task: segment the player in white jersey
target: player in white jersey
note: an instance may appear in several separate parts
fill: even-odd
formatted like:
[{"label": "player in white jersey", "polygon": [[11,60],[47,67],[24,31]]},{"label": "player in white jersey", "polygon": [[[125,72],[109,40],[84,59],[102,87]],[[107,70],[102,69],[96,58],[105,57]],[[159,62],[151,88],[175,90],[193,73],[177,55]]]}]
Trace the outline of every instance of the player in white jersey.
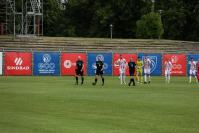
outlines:
[{"label": "player in white jersey", "polygon": [[117,60],[116,65],[119,66],[120,80],[121,84],[124,84],[122,83],[126,84],[125,77],[126,79],[126,72],[127,64],[126,60],[122,57],[122,55],[119,56],[121,57]]},{"label": "player in white jersey", "polygon": [[165,77],[166,83],[170,83],[170,77],[172,68],[172,64],[170,60],[166,59],[165,64],[164,62],[165,73]]},{"label": "player in white jersey", "polygon": [[145,83],[150,83],[151,81],[150,72],[151,74],[151,60],[147,57],[145,57],[144,60],[144,81],[145,79],[144,83],[147,84]]},{"label": "player in white jersey", "polygon": [[197,83],[196,69],[196,63],[193,59],[192,57],[189,63],[190,67],[189,74],[189,82],[190,84],[192,80],[192,76],[195,77]]}]

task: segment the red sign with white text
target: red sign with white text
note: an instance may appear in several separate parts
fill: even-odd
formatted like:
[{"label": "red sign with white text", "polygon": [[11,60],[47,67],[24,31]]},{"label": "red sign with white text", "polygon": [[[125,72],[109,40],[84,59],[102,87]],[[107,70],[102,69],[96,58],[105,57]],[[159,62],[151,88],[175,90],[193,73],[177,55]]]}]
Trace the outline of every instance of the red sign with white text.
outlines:
[{"label": "red sign with white text", "polygon": [[32,75],[32,53],[18,52],[5,52],[4,63],[4,71],[5,75],[25,75],[29,76],[27,75]]},{"label": "red sign with white text", "polygon": [[84,71],[84,75],[86,75],[87,62],[87,58],[85,53],[62,53],[61,56],[61,75],[75,75],[76,63],[76,62],[78,58],[79,55],[80,57],[83,62],[84,67],[83,70]]},{"label": "red sign with white text", "polygon": [[[119,74],[119,67],[116,62],[117,62],[120,57],[120,55],[122,55],[122,57],[126,60],[127,64],[129,64],[128,63],[130,60],[130,58],[133,58],[133,60],[136,64],[137,59],[137,55],[136,54],[116,54],[118,53],[114,54],[113,59],[113,74],[114,76],[118,76]],[[126,74],[128,77],[129,75],[129,70],[128,65],[127,65]]]},{"label": "red sign with white text", "polygon": [[[163,57],[163,65],[164,65],[166,60],[170,60],[172,64],[172,68],[171,75],[176,76],[185,76],[186,74],[186,65],[187,67],[186,63],[187,65],[186,59],[186,55],[184,54],[164,54]],[[164,73],[164,66],[163,68],[163,75]]]}]

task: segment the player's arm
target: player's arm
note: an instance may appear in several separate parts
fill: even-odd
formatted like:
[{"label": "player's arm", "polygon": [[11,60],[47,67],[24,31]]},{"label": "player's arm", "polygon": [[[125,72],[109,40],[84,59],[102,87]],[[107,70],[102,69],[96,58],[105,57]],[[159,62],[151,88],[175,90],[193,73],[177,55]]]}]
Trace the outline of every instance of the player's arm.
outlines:
[{"label": "player's arm", "polygon": [[143,60],[141,63],[141,68],[145,67],[144,66]]},{"label": "player's arm", "polygon": [[120,60],[118,59],[115,63],[114,65],[116,66],[120,66],[119,65]]},{"label": "player's arm", "polygon": [[125,59],[125,69],[128,65],[128,64]]},{"label": "player's arm", "polygon": [[78,69],[77,62],[76,60],[75,67],[77,69]]},{"label": "player's arm", "polygon": [[104,69],[104,63],[102,63],[102,67],[101,71],[105,70]]},{"label": "player's arm", "polygon": [[82,68],[81,70],[82,72],[84,68],[84,64],[82,64]]},{"label": "player's arm", "polygon": [[170,72],[172,70],[173,66],[173,65],[170,61]]}]

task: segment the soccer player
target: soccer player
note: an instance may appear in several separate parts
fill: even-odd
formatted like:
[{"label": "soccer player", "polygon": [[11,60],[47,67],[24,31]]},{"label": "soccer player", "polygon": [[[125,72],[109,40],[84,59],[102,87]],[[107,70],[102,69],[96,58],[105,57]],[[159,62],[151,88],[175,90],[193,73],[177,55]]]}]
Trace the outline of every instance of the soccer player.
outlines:
[{"label": "soccer player", "polygon": [[101,59],[102,58],[98,57],[96,63],[96,71],[95,82],[92,83],[92,85],[96,85],[97,83],[98,77],[100,76],[102,80],[102,87],[104,84],[104,79],[103,74],[104,64]]},{"label": "soccer player", "polygon": [[126,70],[127,64],[126,60],[122,57],[122,55],[119,56],[121,57],[117,60],[116,65],[119,65],[120,81],[122,85],[123,83],[126,84],[125,77],[126,79]]},{"label": "soccer player", "polygon": [[196,63],[192,57],[189,63],[190,67],[189,75],[190,73],[189,78],[189,83],[193,82],[192,81],[192,76],[195,77],[197,83],[196,69]]},{"label": "soccer player", "polygon": [[135,69],[136,65],[134,61],[133,62],[133,58],[130,58],[130,61],[128,63],[129,69],[129,73],[131,77],[130,81],[128,85],[131,86],[132,81],[133,82],[133,86],[135,86],[135,82],[134,77]]},{"label": "soccer player", "polygon": [[170,60],[168,59],[167,58],[164,64],[165,70],[165,79],[166,83],[170,83],[170,76],[172,68],[172,64]]},{"label": "soccer player", "polygon": [[82,61],[80,56],[78,56],[78,58],[76,62],[76,70],[75,68],[76,76],[75,74],[76,81],[76,85],[78,85],[78,77],[81,76],[81,81],[82,79],[81,84],[82,85],[84,81],[83,72],[84,74],[83,70],[84,68],[83,61]]},{"label": "soccer player", "polygon": [[199,82],[199,60],[198,58],[197,67],[197,74],[198,84]]},{"label": "soccer player", "polygon": [[147,84],[145,83],[150,83],[151,81],[150,73],[151,69],[151,60],[147,57],[145,57],[144,60],[144,83]]},{"label": "soccer player", "polygon": [[138,83],[142,83],[142,74],[143,62],[140,57],[138,57],[138,61],[136,63],[136,67],[137,75],[136,73]]}]

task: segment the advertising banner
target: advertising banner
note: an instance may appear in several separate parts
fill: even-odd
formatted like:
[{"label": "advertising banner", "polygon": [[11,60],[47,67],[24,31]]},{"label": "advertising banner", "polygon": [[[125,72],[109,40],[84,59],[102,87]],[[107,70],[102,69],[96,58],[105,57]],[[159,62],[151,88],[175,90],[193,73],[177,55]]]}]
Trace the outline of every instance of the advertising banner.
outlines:
[{"label": "advertising banner", "polygon": [[87,58],[85,53],[62,53],[61,56],[61,75],[75,75],[76,63],[76,62],[78,58],[78,56],[80,57],[83,62],[84,67],[83,71],[84,69],[84,75],[86,75],[87,62]]},{"label": "advertising banner", "polygon": [[112,53],[89,53],[87,54],[88,58],[88,63],[87,74],[90,75],[95,75],[96,69],[96,64],[95,66],[97,58],[101,58],[101,59],[104,63],[104,75],[112,75]]},{"label": "advertising banner", "polygon": [[32,75],[32,53],[26,52],[28,53],[22,52],[5,52],[4,63],[4,71],[5,75]]},{"label": "advertising banner", "polygon": [[3,65],[3,61],[2,63],[3,59],[2,61],[3,54],[4,53],[0,52],[0,75],[2,75],[3,71],[2,73],[3,68],[2,70]]},{"label": "advertising banner", "polygon": [[190,65],[190,61],[192,57],[193,59],[197,64],[199,58],[199,54],[188,54],[187,57],[187,73],[189,76]]},{"label": "advertising banner", "polygon": [[151,63],[151,75],[160,76],[162,72],[162,55],[160,54],[150,54],[146,53],[148,54],[140,53],[139,52],[138,57],[140,57],[143,61],[144,62],[145,57],[148,57],[150,59]]},{"label": "advertising banner", "polygon": [[[118,67],[117,62],[120,57],[121,54],[124,59],[126,59],[127,64],[128,64],[129,60],[130,62],[130,58],[133,58],[133,60],[136,64],[137,59],[137,55],[135,54],[123,54],[115,53],[113,59],[113,66],[114,64],[113,69],[113,74],[114,76],[118,76],[119,74],[119,65]],[[127,77],[129,74],[129,70],[128,65],[127,66],[126,73]]]},{"label": "advertising banner", "polygon": [[51,75],[55,76],[60,75],[60,54],[57,52],[35,52],[34,55],[34,69],[33,71],[34,75]]},{"label": "advertising banner", "polygon": [[[171,75],[176,76],[185,76],[186,74],[186,65],[187,67],[186,63],[187,65],[186,56],[185,54],[164,54],[163,57],[163,65],[164,65],[166,60],[170,60],[173,66],[172,68]],[[164,73],[164,66],[163,68],[163,75]]]}]

